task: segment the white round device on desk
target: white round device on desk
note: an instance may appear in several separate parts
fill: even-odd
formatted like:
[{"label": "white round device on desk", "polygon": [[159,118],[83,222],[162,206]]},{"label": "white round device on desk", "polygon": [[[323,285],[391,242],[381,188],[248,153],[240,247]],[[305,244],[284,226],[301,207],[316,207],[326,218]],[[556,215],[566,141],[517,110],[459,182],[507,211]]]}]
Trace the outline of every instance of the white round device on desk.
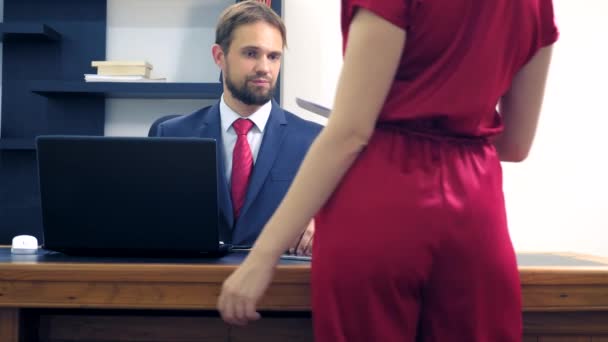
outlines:
[{"label": "white round device on desk", "polygon": [[33,236],[27,235],[20,235],[16,236],[12,239],[12,243],[11,254],[36,254],[38,247],[38,243],[37,239]]}]

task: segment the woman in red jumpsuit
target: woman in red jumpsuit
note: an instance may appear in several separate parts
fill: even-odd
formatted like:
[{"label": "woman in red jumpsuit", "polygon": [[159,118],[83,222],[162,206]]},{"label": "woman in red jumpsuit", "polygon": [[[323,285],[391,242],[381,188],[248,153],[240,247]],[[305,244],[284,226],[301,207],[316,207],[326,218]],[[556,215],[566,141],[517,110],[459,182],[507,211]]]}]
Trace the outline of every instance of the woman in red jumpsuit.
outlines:
[{"label": "woman in red jumpsuit", "polygon": [[521,161],[527,156],[536,130],[551,54],[551,46],[558,38],[551,0],[342,0],[342,16],[345,56],[333,112],[326,128],[313,144],[290,190],[242,265],[226,280],[217,307],[228,323],[243,324],[260,317],[254,307],[270,282],[279,256],[305,227],[308,219],[317,213],[312,268],[312,307],[316,341],[474,341],[501,342],[522,341],[520,285],[514,250],[507,230],[500,161]]}]

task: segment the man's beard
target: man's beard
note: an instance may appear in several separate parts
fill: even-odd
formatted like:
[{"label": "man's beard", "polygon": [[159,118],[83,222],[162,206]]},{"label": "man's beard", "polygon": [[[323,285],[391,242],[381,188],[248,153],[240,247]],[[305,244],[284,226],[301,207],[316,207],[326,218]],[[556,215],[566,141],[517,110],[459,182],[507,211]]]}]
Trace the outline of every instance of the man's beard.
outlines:
[{"label": "man's beard", "polygon": [[230,91],[233,97],[243,103],[247,105],[262,105],[268,102],[273,98],[276,85],[270,87],[268,91],[264,93],[258,93],[254,91],[248,86],[251,80],[259,77],[257,76],[253,78],[248,77],[244,83],[239,87],[231,80],[229,72],[227,68],[225,76],[225,82],[227,87]]}]

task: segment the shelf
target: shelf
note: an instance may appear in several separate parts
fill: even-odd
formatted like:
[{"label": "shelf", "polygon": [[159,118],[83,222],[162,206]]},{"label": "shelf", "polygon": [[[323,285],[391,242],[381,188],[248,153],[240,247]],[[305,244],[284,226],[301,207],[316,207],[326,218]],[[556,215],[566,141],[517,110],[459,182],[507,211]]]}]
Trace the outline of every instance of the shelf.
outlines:
[{"label": "shelf", "polygon": [[182,83],[162,82],[156,83],[148,82],[142,83],[132,82],[101,82],[67,81],[43,81],[31,81],[31,91],[40,95],[48,97],[60,95],[97,95],[109,98],[146,98],[169,99],[218,99],[222,93],[222,87],[220,83]]},{"label": "shelf", "polygon": [[0,23],[0,40],[16,39],[32,39],[55,40],[60,40],[61,36],[59,33],[47,25],[39,23],[22,23],[17,22],[13,23]]},{"label": "shelf", "polygon": [[35,138],[30,139],[14,138],[0,138],[0,150],[35,150]]}]

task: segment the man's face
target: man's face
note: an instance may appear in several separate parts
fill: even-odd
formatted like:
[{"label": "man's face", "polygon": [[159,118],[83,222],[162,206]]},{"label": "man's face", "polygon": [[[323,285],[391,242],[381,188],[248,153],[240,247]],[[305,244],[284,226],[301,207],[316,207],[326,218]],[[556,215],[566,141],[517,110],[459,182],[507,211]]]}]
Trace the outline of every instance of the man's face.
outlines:
[{"label": "man's face", "polygon": [[228,52],[224,56],[224,74],[226,87],[233,97],[247,105],[263,105],[273,97],[277,78],[280,70],[283,42],[280,31],[267,23],[261,21],[256,23],[241,26],[233,32],[233,39]]}]

